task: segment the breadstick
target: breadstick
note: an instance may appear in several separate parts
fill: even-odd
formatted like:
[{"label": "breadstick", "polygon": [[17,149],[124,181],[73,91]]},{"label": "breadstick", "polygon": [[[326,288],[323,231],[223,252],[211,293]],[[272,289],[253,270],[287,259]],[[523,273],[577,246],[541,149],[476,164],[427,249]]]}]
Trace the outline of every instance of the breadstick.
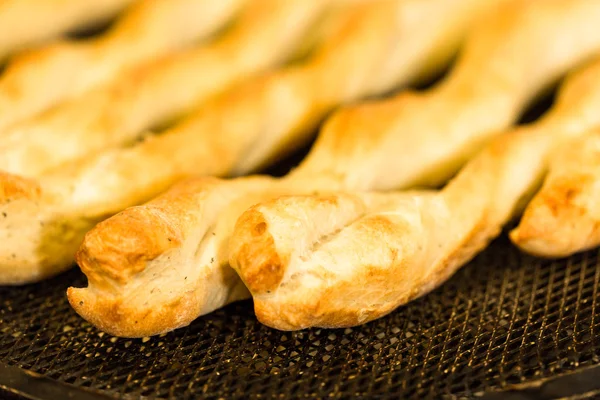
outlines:
[{"label": "breadstick", "polygon": [[370,190],[386,190],[419,186],[439,186],[456,173],[465,162],[487,142],[514,123],[526,106],[572,67],[600,52],[600,36],[594,27],[600,16],[600,3],[592,1],[549,0],[542,2],[515,2],[489,20],[482,20],[480,25],[475,26],[455,67],[447,78],[431,90],[421,93],[404,92],[387,101],[372,103],[344,110],[331,118],[298,173],[304,176],[331,176],[341,180],[347,188]]},{"label": "breadstick", "polygon": [[525,251],[538,256],[549,257],[565,257],[578,252],[600,246],[600,211],[597,206],[600,195],[600,131],[594,130],[582,138],[579,138],[557,150],[550,163],[550,169],[542,188],[528,205],[518,227],[511,232],[510,237],[515,244]]},{"label": "breadstick", "polygon": [[[245,86],[221,98],[181,131],[157,137],[138,147],[138,152],[147,149],[144,158],[131,149],[127,171],[147,165],[162,165],[151,177],[136,177],[139,192],[111,198],[110,202],[123,206],[134,200],[130,196],[145,192],[159,181],[163,187],[181,173],[194,170],[208,174],[240,173],[256,167],[273,156],[287,144],[302,140],[330,105],[358,97],[385,91],[396,85],[415,81],[425,66],[428,71],[443,68],[457,48],[471,21],[487,9],[494,8],[498,2],[426,0],[422,1],[388,1],[370,2],[351,16],[349,23],[304,65],[279,72]],[[82,268],[89,276],[90,288],[69,290],[69,298],[77,312],[103,329],[122,336],[142,336],[170,330],[187,324],[198,316],[225,304],[232,299],[225,296],[223,286],[234,287],[240,283],[228,267],[226,253],[216,254],[225,244],[237,216],[248,206],[246,202],[255,192],[257,201],[272,184],[269,178],[251,178],[250,183],[243,179],[230,185],[211,184],[207,187],[194,183],[192,201],[181,200],[181,204],[161,212],[157,219],[149,216],[154,203],[131,209],[99,226],[89,236],[79,258]],[[172,292],[140,304],[133,298],[145,298],[146,294],[132,295],[131,289],[139,277],[154,274],[157,269],[167,271],[160,277],[173,283]],[[172,228],[178,240],[168,242],[161,228],[152,228],[157,241],[146,241],[143,230],[135,228],[124,230],[125,220],[150,227],[161,219]],[[109,231],[121,240],[147,243],[155,249],[147,255],[148,247],[136,246],[126,249],[115,246],[97,248]],[[203,277],[212,273],[229,277],[221,286],[204,284]],[[227,207],[235,208],[229,193],[234,193],[233,202],[241,204],[229,221],[218,216]],[[188,224],[178,223],[192,214],[201,216],[202,223]],[[171,163],[171,169],[158,160],[169,158],[175,151],[179,164]],[[109,303],[124,317],[117,320],[107,316]],[[188,279],[179,274],[178,266],[185,263],[190,267]],[[214,263],[197,264],[194,254],[205,257]],[[206,208],[184,211],[196,204],[203,204],[214,198]],[[193,307],[183,306],[203,299],[219,299],[211,302],[203,301]],[[134,260],[139,255],[138,267],[132,270],[128,260]],[[197,291],[180,290],[188,282]],[[239,119],[231,121],[221,117],[230,113]],[[97,292],[106,297],[100,305]],[[106,165],[116,163],[117,158],[110,158]],[[218,225],[213,239],[212,225]],[[107,255],[100,257],[99,250]]]},{"label": "breadstick", "polygon": [[90,2],[78,0],[63,0],[59,2],[52,0],[3,0],[0,4],[0,59],[3,59],[12,53],[60,35],[64,33],[112,18],[134,0],[98,0]]},{"label": "breadstick", "polygon": [[500,233],[502,226],[514,216],[539,185],[547,167],[547,160],[553,149],[565,141],[585,134],[587,130],[600,124],[600,116],[596,111],[600,103],[600,62],[595,62],[566,81],[552,110],[537,123],[519,128],[496,139],[466,165],[455,179],[436,195],[415,195],[408,193],[383,194],[358,192],[283,198],[254,206],[239,218],[230,241],[230,262],[253,294],[257,317],[265,324],[278,329],[293,330],[312,326],[327,327],[344,327],[357,325],[381,317],[401,305],[434,289],[472,258]]},{"label": "breadstick", "polygon": [[[17,56],[7,67],[0,79],[0,130],[4,131],[20,120],[25,120],[63,100],[69,99],[114,78],[123,70],[172,52],[201,39],[207,38],[231,20],[247,0],[142,0],[130,8],[106,34],[96,38],[80,41],[63,41]],[[16,128],[16,135],[25,128]],[[21,144],[27,142],[27,137],[23,137]],[[0,138],[8,135],[0,132]]]},{"label": "breadstick", "polygon": [[[223,182],[215,190],[215,184],[197,186],[197,201],[204,214],[202,225],[192,230],[178,230],[182,242],[165,247],[153,246],[152,253],[141,246],[136,248],[100,247],[98,243],[118,236],[120,242],[144,241],[147,236],[141,229],[129,230],[129,214],[133,213],[140,226],[153,227],[157,221],[148,216],[143,206],[116,216],[90,232],[82,247],[79,263],[90,278],[91,289],[70,290],[70,300],[77,312],[102,329],[114,334],[132,336],[156,333],[183,325],[216,305],[185,310],[178,307],[164,307],[164,298],[144,304],[130,302],[129,282],[138,282],[146,275],[128,275],[131,265],[126,259],[144,260],[135,267],[145,271],[152,271],[165,265],[172,265],[168,279],[171,285],[181,285],[176,266],[193,264],[198,274],[206,270],[229,269],[226,250],[233,224],[242,210],[259,201],[285,193],[309,193],[314,190],[385,188],[392,183],[381,179],[396,175],[374,163],[362,164],[361,159],[374,160],[381,153],[396,159],[399,154],[412,159],[416,175],[420,160],[431,150],[420,145],[414,153],[404,153],[402,142],[394,141],[395,149],[381,149],[390,143],[381,138],[392,138],[404,126],[391,124],[407,121],[408,133],[417,137],[427,135],[441,139],[436,144],[453,157],[460,158],[463,150],[451,143],[445,148],[443,133],[452,130],[466,137],[482,134],[484,128],[500,128],[514,119],[526,103],[560,74],[589,54],[593,46],[570,46],[579,42],[577,35],[587,36],[596,21],[587,18],[586,2],[563,2],[545,2],[534,18],[530,2],[525,1],[506,8],[492,21],[483,20],[480,28],[475,29],[461,62],[441,88],[454,87],[455,91],[436,89],[427,95],[429,107],[419,108],[422,103],[416,103],[405,112],[401,110],[409,103],[377,103],[343,111],[327,123],[307,161],[291,176],[278,184],[264,183],[265,189],[257,184],[250,193],[244,189],[245,181]],[[125,272],[121,280],[111,279],[114,290],[102,306],[96,307],[96,279],[105,274],[104,269]],[[206,208],[199,202],[209,197],[213,189],[216,197],[222,192],[237,191],[236,201],[229,203],[223,199]],[[193,279],[195,291],[211,298],[217,297],[222,288],[202,283],[202,277]],[[160,216],[165,221],[177,221],[192,212],[187,204]],[[131,320],[147,311],[162,323],[157,327],[150,322],[142,327],[131,324]],[[481,123],[481,105],[487,105],[490,113],[505,113],[503,118]],[[108,303],[123,311],[124,318],[114,323],[106,313]],[[222,160],[223,149],[212,156],[206,154],[200,158],[216,168]],[[175,290],[169,299],[186,303],[188,290]],[[334,170],[326,156],[327,152],[340,160],[345,169]],[[520,78],[504,79],[509,83],[493,85],[485,80],[508,76]],[[185,252],[166,260],[173,253],[185,248],[195,248],[194,257]],[[497,65],[507,65],[507,57],[513,72],[496,72]],[[537,66],[535,86],[527,75],[532,69],[532,63]],[[197,233],[214,226],[217,237]],[[270,273],[258,273],[256,280],[269,282]],[[271,262],[267,253],[259,265]],[[514,60],[514,54],[522,54],[521,61]],[[158,224],[153,232],[165,231]],[[210,264],[201,264],[206,259],[216,261]],[[522,85],[531,90],[525,95]],[[423,130],[418,130],[417,122],[422,123]],[[436,125],[428,125],[429,120],[437,121]],[[527,57],[532,50],[536,53],[531,58]],[[372,109],[379,111],[370,118]],[[238,285],[233,278],[229,285]],[[179,318],[174,322],[171,312]],[[226,138],[221,148],[226,149]],[[402,119],[393,119],[398,113]],[[223,172],[216,169],[209,172]]]},{"label": "breadstick", "polygon": [[[74,254],[85,232],[100,220],[121,209],[145,200],[157,194],[185,175],[193,173],[196,169],[192,164],[184,165],[181,171],[178,159],[188,147],[197,152],[192,162],[197,161],[199,147],[220,163],[217,147],[210,147],[210,142],[197,146],[195,141],[188,144],[176,142],[173,147],[161,137],[149,139],[141,145],[110,150],[46,171],[33,180],[5,173],[0,176],[0,185],[6,193],[13,193],[11,187],[30,188],[17,197],[6,195],[0,200],[0,207],[9,217],[0,220],[0,235],[5,235],[11,243],[0,249],[0,283],[13,284],[37,280],[59,272],[72,264]],[[306,46],[307,33],[315,26],[325,35],[338,24],[337,19],[343,17],[345,7],[351,7],[358,0],[334,0],[328,3],[321,0],[268,0],[255,4],[247,16],[247,22],[241,30],[247,34],[257,35],[238,44],[243,46],[255,42],[241,51],[255,50],[264,56],[237,54],[241,65],[247,63],[265,69]],[[69,151],[82,142],[60,141],[60,135],[55,140],[51,151],[58,153]],[[45,144],[41,135],[38,142],[42,149],[37,155],[33,153],[29,159],[32,165],[39,158],[49,159],[53,154],[43,152]],[[143,88],[142,105],[151,98],[157,108],[161,99],[153,99],[154,93],[145,93]],[[218,118],[226,116],[226,108],[214,112]],[[202,108],[209,114],[214,113],[209,103]],[[65,138],[73,138],[66,131],[60,131]],[[12,236],[15,231],[22,231],[24,236]],[[205,83],[205,78],[198,78],[199,86]],[[265,23],[264,28],[256,27],[261,20]],[[278,34],[279,29],[285,29],[287,34]],[[166,180],[160,169],[169,173]],[[162,88],[167,90],[170,80]],[[92,136],[101,140],[103,135]],[[182,80],[178,86],[188,84]],[[103,131],[108,137],[111,131]],[[137,114],[145,113],[152,110],[141,111]],[[174,76],[168,71],[168,78]],[[333,13],[326,15],[330,9]]]},{"label": "breadstick", "polygon": [[347,2],[352,0],[319,1],[281,0],[257,0],[248,5],[232,28],[218,40],[207,45],[202,45],[174,55],[170,54],[160,59],[132,70],[110,84],[88,92],[8,130],[0,143],[0,171],[34,177],[55,166],[110,146],[129,142],[138,137],[147,129],[167,122],[192,110],[196,105],[234,83],[289,59],[306,41],[307,34],[331,4]]}]

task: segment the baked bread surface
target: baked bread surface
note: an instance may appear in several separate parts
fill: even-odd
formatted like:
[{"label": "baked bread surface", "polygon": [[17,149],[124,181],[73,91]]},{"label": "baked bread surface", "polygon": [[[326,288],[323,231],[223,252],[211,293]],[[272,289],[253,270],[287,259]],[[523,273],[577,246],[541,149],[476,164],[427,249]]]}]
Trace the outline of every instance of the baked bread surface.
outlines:
[{"label": "baked bread surface", "polygon": [[[332,105],[392,87],[388,86],[417,80],[422,66],[430,70],[443,68],[440,59],[447,63],[455,52],[472,19],[486,7],[472,8],[476,3],[468,1],[452,4],[439,1],[386,1],[367,2],[348,12],[346,19],[304,64],[277,72],[243,86],[219,99],[224,114],[214,113],[205,115],[190,122],[197,139],[199,132],[220,132],[197,142],[204,144],[208,150],[199,158],[198,150],[178,145],[179,159],[203,160],[204,171],[211,174],[241,173],[257,166],[279,153],[278,147],[305,140],[309,131]],[[275,185],[274,180],[268,179],[265,185],[251,182],[263,182],[266,178],[251,178],[248,185],[245,178],[231,182],[222,180],[214,187],[201,186],[195,190],[233,193],[230,197],[202,217],[205,224],[215,222],[221,229],[216,232],[217,242],[227,243],[235,220],[248,205],[263,199],[267,193],[271,195],[296,192],[304,187],[314,190],[315,185],[331,189],[336,180],[329,180],[317,183],[313,176],[308,182],[298,178]],[[83,269],[104,275],[105,262],[90,261],[99,257],[100,249],[93,244],[118,231],[108,228],[125,214],[120,214],[93,229],[86,237],[78,259],[79,263],[89,265]],[[227,253],[216,253],[217,249],[210,245],[210,237],[187,236],[177,248],[191,246],[197,249],[199,258],[216,261],[203,267],[231,270],[227,264]],[[121,327],[101,325],[105,317],[100,309],[83,310],[76,300],[70,300],[77,311],[87,319],[118,335],[137,336],[151,333],[148,329],[140,330],[127,319],[121,319]],[[197,290],[206,293],[205,297],[225,299],[219,293],[223,288],[207,284],[200,280],[195,283]],[[115,307],[122,307],[123,297],[128,296],[127,282],[143,275],[135,275],[119,285],[125,291],[122,297],[114,300]],[[373,71],[382,65],[380,60],[397,63],[395,68],[386,63],[384,70],[389,71],[373,80]],[[119,254],[119,260],[128,260],[127,254],[134,249],[114,248],[113,253]],[[145,263],[144,271],[165,253],[159,252],[150,256]],[[122,232],[121,240],[137,240],[138,231]],[[187,324],[198,316],[201,308],[197,307],[186,314]],[[228,273],[230,286],[240,285],[237,275]],[[237,115],[236,121],[225,121],[219,115]],[[155,140],[163,149],[167,141],[162,136]],[[131,267],[128,262],[122,262],[119,268],[127,272]],[[439,26],[441,30],[433,33],[424,29],[430,26]],[[182,135],[172,135],[172,143],[181,142]],[[171,325],[172,330],[181,324],[179,320]],[[81,289],[81,293],[93,293],[95,290]],[[416,15],[423,15],[425,20],[411,18]],[[162,324],[154,333],[167,329]],[[390,49],[396,51],[390,60]],[[498,2],[490,2],[490,8]],[[164,214],[165,220],[172,217]],[[396,43],[405,44],[397,48]]]},{"label": "baked bread surface", "polygon": [[[342,124],[334,119],[327,123],[323,135],[329,134],[328,140],[319,139],[311,155],[286,184],[294,181],[306,183],[318,175],[329,185],[329,189],[340,188],[347,190],[386,189],[393,184],[399,186],[440,182],[477,149],[512,123],[527,104],[573,66],[583,61],[599,50],[599,37],[589,39],[588,35],[597,22],[589,13],[595,10],[590,2],[567,3],[563,0],[544,3],[545,7],[536,10],[540,16],[534,17],[533,9],[529,2],[515,2],[475,30],[460,59],[457,67],[443,83],[425,94],[401,95],[402,101],[377,103],[351,108],[345,116],[352,115],[351,123]],[[250,253],[255,254],[272,274],[258,274],[255,279],[269,283],[280,269],[276,266],[286,262],[268,254],[258,255],[249,248]],[[412,174],[420,179],[406,179],[402,174],[389,174],[389,164],[396,165],[399,153],[418,162],[406,164],[413,167]],[[333,154],[333,159],[348,167],[348,172],[330,167],[327,154]],[[230,215],[239,211],[223,208],[220,215],[225,220],[236,220]],[[527,54],[536,49],[535,57],[525,57],[520,63],[514,60],[514,54]],[[221,158],[231,150],[232,135],[227,144],[223,143]],[[263,121],[254,114],[244,114],[244,121]],[[298,184],[289,193],[303,193],[307,188]],[[263,199],[280,194],[280,190],[263,192]],[[200,244],[201,252],[210,254],[214,249]],[[437,160],[433,167],[420,161],[429,159]],[[534,63],[536,67],[536,80],[529,77]],[[250,195],[245,205],[250,206],[257,199]],[[497,77],[500,83],[485,81],[491,76]],[[498,70],[498,65],[515,69],[511,71]],[[549,35],[560,40],[560,45],[548,39]],[[397,175],[398,180],[391,183],[385,180]],[[309,186],[315,190],[327,190],[327,187]],[[92,233],[104,236],[103,230],[97,229]],[[240,191],[237,198],[243,199],[247,193]],[[397,111],[402,109],[400,118],[396,118]],[[482,117],[483,106],[488,108]],[[218,140],[226,140],[227,136],[221,136]],[[103,267],[98,263],[95,267],[99,270]],[[248,133],[248,122],[243,126]],[[282,109],[277,115],[286,115]],[[435,147],[423,145],[436,143]],[[581,46],[572,46],[582,41]]]},{"label": "baked bread surface", "polygon": [[549,159],[556,148],[584,135],[600,123],[600,118],[595,111],[600,103],[600,63],[596,62],[575,73],[564,83],[555,105],[545,117],[534,124],[517,128],[496,138],[465,166],[458,175],[441,192],[424,194],[347,192],[322,195],[284,197],[253,206],[239,218],[230,240],[230,261],[253,295],[256,313],[260,321],[276,329],[293,330],[315,326],[332,328],[352,326],[381,317],[401,305],[430,291],[444,282],[459,268],[471,259],[499,234],[504,224],[519,213],[538,188],[548,167]]},{"label": "baked bread surface", "polygon": [[[87,230],[99,221],[124,208],[148,200],[182,178],[195,172],[198,159],[203,160],[209,165],[214,161],[214,168],[221,168],[226,143],[196,143],[189,123],[182,123],[164,136],[154,137],[137,144],[127,143],[123,146],[89,154],[77,160],[46,170],[39,165],[70,152],[78,152],[82,148],[93,149],[98,140],[110,140],[110,120],[97,120],[97,109],[85,104],[82,110],[75,101],[73,110],[50,117],[50,122],[74,124],[73,116],[77,115],[83,127],[92,122],[109,129],[89,132],[82,139],[77,131],[56,129],[53,135],[44,135],[48,126],[43,123],[33,131],[35,135],[24,147],[19,144],[23,136],[18,132],[3,144],[7,146],[14,146],[15,152],[0,151],[0,159],[11,163],[24,154],[28,155],[11,165],[28,168],[34,180],[7,173],[0,176],[0,186],[19,180],[22,186],[30,184],[39,188],[40,194],[38,198],[1,199],[0,207],[8,211],[19,210],[19,214],[9,213],[3,221],[7,235],[11,235],[16,226],[20,226],[24,235],[17,236],[29,244],[12,245],[0,249],[1,267],[0,282],[17,284],[38,280],[66,269],[71,265],[75,251],[73,243],[79,244]],[[249,49],[264,54],[267,61],[263,60],[256,68],[266,69],[294,55],[295,51],[306,45],[306,33],[320,22],[328,8],[343,2],[335,0],[327,4],[320,0],[266,0],[254,3],[243,19],[244,26],[233,37],[239,39],[241,33],[257,36],[244,39],[246,44],[255,41]],[[127,109],[109,109],[110,105],[115,106],[115,97],[101,97],[110,118],[127,114]],[[224,113],[211,118],[214,111],[209,104],[200,106],[201,112],[209,116],[209,123],[220,124]],[[239,55],[241,65],[258,57],[250,53],[246,56]],[[188,132],[188,142],[177,140],[179,131]],[[274,35],[283,26],[287,27],[285,35]],[[145,99],[160,94],[141,92]],[[225,47],[234,45],[225,38]],[[153,98],[154,104],[160,107],[159,100]],[[37,164],[23,161],[40,160]],[[46,229],[59,225],[57,230]],[[214,129],[205,133],[212,136]]]},{"label": "baked bread surface", "polygon": [[581,251],[597,247],[600,243],[600,210],[597,205],[600,194],[600,133],[596,128],[584,136],[557,148],[550,161],[549,172],[544,181],[542,188],[528,205],[517,228],[510,233],[511,240],[524,251],[541,257],[565,257]]}]

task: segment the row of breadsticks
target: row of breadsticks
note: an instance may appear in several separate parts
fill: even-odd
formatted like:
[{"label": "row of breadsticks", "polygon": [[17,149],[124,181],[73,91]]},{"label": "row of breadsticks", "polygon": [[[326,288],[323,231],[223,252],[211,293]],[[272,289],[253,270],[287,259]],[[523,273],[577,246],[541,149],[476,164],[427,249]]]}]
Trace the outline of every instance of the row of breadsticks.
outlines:
[{"label": "row of breadsticks", "polygon": [[[401,84],[438,72],[454,55],[471,19],[500,0],[428,1],[416,6],[412,2],[386,0],[264,0],[249,2],[232,26],[216,39],[134,69],[107,84],[95,88],[3,130],[0,145],[0,164],[5,200],[2,206],[5,217],[0,218],[0,265],[4,281],[16,283],[40,279],[70,266],[84,234],[100,220],[125,208],[152,198],[183,177],[193,175],[243,174],[265,165],[309,139],[321,119],[336,106],[370,95],[382,94]],[[165,131],[152,135],[147,131],[184,115],[181,119]],[[437,17],[424,25],[422,15],[431,14]]]},{"label": "row of breadsticks", "polygon": [[[599,178],[600,136],[593,130],[600,122],[600,63],[591,60],[600,53],[600,2],[593,0],[314,0],[248,0],[231,26],[215,39],[146,65],[9,128],[0,144],[1,188],[0,281],[10,284],[34,281],[66,269],[78,247],[77,261],[88,278],[89,287],[68,290],[69,301],[78,313],[101,329],[119,336],[147,336],[172,330],[232,301],[253,296],[257,316],[264,324],[281,329],[353,326],[376,318],[438,286],[488,244],[526,206],[524,216],[511,238],[521,249],[544,256],[563,256],[599,244],[593,198]],[[281,179],[260,176],[231,179],[195,178],[181,182],[145,205],[132,207],[94,226],[105,217],[155,196],[183,177],[194,175],[242,175],[262,167],[309,140],[314,129],[335,107],[418,82],[445,69],[458,52],[454,66],[442,81],[424,92],[406,91],[392,97],[340,109],[327,118],[309,155],[294,172]],[[562,85],[553,108],[535,124],[511,128],[528,105],[576,67]],[[183,114],[188,116],[162,133],[150,134],[147,130]],[[436,187],[460,171],[442,190],[388,192],[393,189]]]}]

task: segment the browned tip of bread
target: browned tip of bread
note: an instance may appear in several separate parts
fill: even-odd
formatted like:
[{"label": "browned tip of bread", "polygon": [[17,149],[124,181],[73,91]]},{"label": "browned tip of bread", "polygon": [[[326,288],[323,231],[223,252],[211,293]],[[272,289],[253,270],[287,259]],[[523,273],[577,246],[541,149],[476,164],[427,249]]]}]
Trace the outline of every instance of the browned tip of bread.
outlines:
[{"label": "browned tip of bread", "polygon": [[75,311],[84,319],[102,331],[114,336],[123,337],[140,337],[149,336],[157,333],[154,325],[154,321],[147,317],[151,313],[147,310],[134,310],[135,313],[128,309],[126,304],[121,296],[107,296],[103,291],[98,294],[88,288],[77,288],[69,287],[67,290],[68,301]]},{"label": "browned tip of bread", "polygon": [[18,199],[20,198],[35,199],[39,198],[41,194],[41,188],[39,184],[33,180],[0,171],[0,201],[8,201]]},{"label": "browned tip of bread", "polygon": [[75,288],[71,287],[66,291],[69,302],[75,311],[83,318],[102,331],[115,336],[124,337],[141,337],[150,336],[173,330],[188,324],[193,318],[186,318],[188,310],[195,310],[197,306],[193,302],[178,298],[168,304],[160,305],[152,304],[145,307],[134,300],[129,300],[121,296],[110,296],[103,292],[97,292],[89,288]]},{"label": "browned tip of bread", "polygon": [[245,212],[237,221],[235,231],[240,233],[232,237],[230,244],[230,254],[232,254],[231,264],[238,272],[247,286],[253,294],[259,294],[268,293],[276,289],[283,279],[286,267],[278,254],[273,237],[268,230],[268,224],[263,214],[254,207]]},{"label": "browned tip of bread", "polygon": [[107,289],[127,282],[130,277],[144,270],[147,262],[157,257],[170,249],[180,245],[182,240],[180,231],[163,216],[160,210],[149,206],[139,206],[130,208],[102,222],[86,234],[83,243],[76,256],[77,262],[92,284]]},{"label": "browned tip of bread", "polygon": [[[69,287],[67,290],[67,297],[70,304],[77,313],[83,317],[83,318],[107,333],[114,334],[114,333],[107,330],[113,324],[106,324],[107,319],[104,317],[109,317],[108,321],[111,321],[118,317],[119,314],[115,312],[117,307],[108,307],[106,312],[104,307],[98,304],[97,300],[97,296],[92,293],[90,289],[86,288],[79,288]],[[110,301],[114,301],[113,299],[107,296],[104,302]]]},{"label": "browned tip of bread", "polygon": [[254,298],[254,309],[255,315],[260,322],[268,327],[283,331],[290,331],[299,330],[314,326],[315,318],[313,317],[316,307],[311,304],[292,305],[285,303],[281,305],[283,307],[275,306],[268,301],[264,301],[259,298]]},{"label": "browned tip of bread", "polygon": [[585,201],[579,201],[586,189],[594,184],[594,177],[580,175],[552,181],[550,185],[543,187],[526,209],[519,225],[510,234],[511,241],[524,251],[537,256],[546,257],[564,257],[597,245],[600,235],[600,223],[587,209]]}]

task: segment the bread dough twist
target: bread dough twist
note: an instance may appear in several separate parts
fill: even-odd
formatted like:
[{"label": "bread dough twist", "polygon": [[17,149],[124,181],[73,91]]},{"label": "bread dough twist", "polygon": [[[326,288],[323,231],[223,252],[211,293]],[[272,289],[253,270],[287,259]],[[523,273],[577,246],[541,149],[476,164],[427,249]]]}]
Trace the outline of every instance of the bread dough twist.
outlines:
[{"label": "bread dough twist", "polygon": [[401,305],[434,289],[483,249],[500,233],[503,225],[519,212],[539,186],[553,150],[600,124],[600,116],[596,111],[600,103],[600,61],[571,76],[564,84],[555,106],[539,122],[518,128],[497,138],[467,164],[445,188],[437,193],[381,193],[347,192],[308,196],[291,196],[254,206],[240,217],[230,241],[230,261],[252,292],[257,316],[263,323],[281,330],[301,329],[312,326],[329,327],[353,326],[381,317]]},{"label": "bread dough twist", "polygon": [[[425,1],[384,1],[369,3],[353,15],[348,24],[305,64],[270,75],[220,98],[214,107],[207,107],[207,114],[189,123],[189,133],[157,138],[147,144],[158,143],[154,154],[168,143],[182,164],[169,170],[164,168],[148,180],[155,182],[161,174],[170,183],[175,171],[192,170],[194,165],[201,171],[212,174],[245,173],[277,154],[284,148],[305,138],[319,118],[336,103],[349,101],[357,97],[388,91],[392,86],[417,80],[424,65],[427,70],[440,69],[448,63],[474,19],[500,2],[453,2],[429,0]],[[314,188],[317,183],[314,176],[301,183],[299,176],[274,187],[272,179],[261,177],[247,178],[225,183],[211,179],[190,182],[145,206],[132,208],[100,225],[89,234],[78,258],[82,268],[89,277],[90,287],[86,289],[70,289],[69,297],[77,312],[103,329],[122,336],[142,336],[174,329],[247,293],[227,264],[226,244],[237,216],[254,201],[277,192],[293,190],[286,183],[293,184],[295,192],[303,187]],[[109,309],[119,310],[120,319],[111,318]],[[197,148],[182,145],[195,139]],[[328,179],[318,184],[326,186],[336,181]],[[119,246],[126,241],[133,246]],[[162,290],[168,280],[170,288]],[[205,150],[199,146],[211,143]],[[136,298],[150,300],[139,303]],[[115,243],[108,237],[119,238]]]},{"label": "bread dough twist", "polygon": [[[0,136],[5,144],[2,153],[9,153],[13,150],[7,141],[25,145],[29,140],[51,140],[57,142],[56,135],[46,132],[54,127],[42,124],[50,118],[45,115],[36,120],[35,115],[63,101],[74,97],[119,76],[122,71],[166,54],[172,53],[202,39],[208,38],[231,20],[247,0],[141,0],[130,7],[108,32],[92,39],[73,41],[63,40],[16,56],[9,64],[0,78]],[[23,160],[23,171],[17,170],[12,172],[20,173],[28,172],[27,163],[37,164],[35,159]],[[39,129],[38,136],[47,135],[51,138],[29,137],[26,130]],[[20,121],[27,121],[24,126],[10,127]],[[76,114],[67,117],[76,120],[82,119]],[[6,162],[0,162],[0,169],[7,168]],[[61,133],[65,126],[56,127]],[[32,26],[34,22],[28,22],[26,26]],[[47,21],[54,21],[52,16]]]}]

